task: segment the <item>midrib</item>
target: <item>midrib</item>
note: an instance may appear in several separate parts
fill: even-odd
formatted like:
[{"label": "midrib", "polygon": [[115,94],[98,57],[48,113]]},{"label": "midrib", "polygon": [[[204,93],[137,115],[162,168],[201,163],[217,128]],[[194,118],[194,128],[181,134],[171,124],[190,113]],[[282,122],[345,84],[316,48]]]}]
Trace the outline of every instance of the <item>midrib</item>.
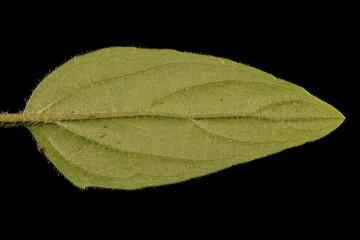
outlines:
[{"label": "midrib", "polygon": [[196,114],[198,115],[184,114],[173,113],[138,111],[133,111],[131,112],[103,113],[75,114],[32,114],[28,113],[10,114],[0,114],[0,125],[8,123],[21,125],[25,123],[49,123],[61,121],[91,120],[106,119],[110,119],[135,117],[159,117],[168,118],[191,119],[204,119],[227,118],[248,118],[265,120],[272,121],[307,121],[330,120],[344,120],[339,117],[272,117],[268,117],[259,115],[251,114],[244,115],[234,114]]}]

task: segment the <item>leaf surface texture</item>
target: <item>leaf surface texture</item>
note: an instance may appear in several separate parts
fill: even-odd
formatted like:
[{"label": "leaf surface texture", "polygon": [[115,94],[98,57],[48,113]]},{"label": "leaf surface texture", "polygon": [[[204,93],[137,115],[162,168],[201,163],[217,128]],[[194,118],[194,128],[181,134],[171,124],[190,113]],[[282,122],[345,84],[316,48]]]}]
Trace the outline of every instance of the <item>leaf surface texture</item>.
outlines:
[{"label": "leaf surface texture", "polygon": [[62,174],[78,187],[97,187],[121,189],[135,189],[179,182],[212,173],[231,166],[266,156],[323,137],[338,127],[345,118],[333,107],[315,97],[302,88],[257,69],[225,59],[211,56],[167,50],[114,47],[99,50],[73,58],[55,70],[44,79],[34,91],[27,104],[24,114],[43,116],[58,116],[45,124],[27,124],[29,128],[49,159],[59,170]]}]

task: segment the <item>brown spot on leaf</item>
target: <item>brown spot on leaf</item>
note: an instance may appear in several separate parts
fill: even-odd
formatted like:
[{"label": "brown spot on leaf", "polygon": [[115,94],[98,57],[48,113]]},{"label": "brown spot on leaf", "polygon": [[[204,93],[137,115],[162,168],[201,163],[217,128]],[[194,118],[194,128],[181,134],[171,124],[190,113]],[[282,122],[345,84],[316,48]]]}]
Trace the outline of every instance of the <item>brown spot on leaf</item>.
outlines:
[{"label": "brown spot on leaf", "polygon": [[88,115],[87,118],[92,119],[92,118],[96,118],[96,115],[92,114],[90,115]]},{"label": "brown spot on leaf", "polygon": [[37,148],[38,152],[43,153],[43,151],[44,147],[37,145]]},{"label": "brown spot on leaf", "polygon": [[152,105],[154,106],[155,105],[159,105],[164,104],[164,102],[158,99],[158,100],[153,101]]},{"label": "brown spot on leaf", "polygon": [[98,137],[101,138],[102,138],[106,136],[106,134],[103,134]]}]

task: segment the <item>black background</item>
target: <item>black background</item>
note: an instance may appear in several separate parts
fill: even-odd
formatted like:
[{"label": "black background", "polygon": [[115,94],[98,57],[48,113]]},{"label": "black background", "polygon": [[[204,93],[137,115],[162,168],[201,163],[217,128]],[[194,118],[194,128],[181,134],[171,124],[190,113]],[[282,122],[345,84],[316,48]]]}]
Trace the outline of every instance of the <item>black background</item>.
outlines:
[{"label": "black background", "polygon": [[[6,205],[16,209],[38,211],[43,210],[60,214],[59,206],[74,206],[75,211],[84,210],[117,213],[150,210],[154,215],[166,212],[171,216],[184,216],[194,220],[205,215],[211,217],[215,213],[229,213],[223,217],[235,216],[237,221],[241,220],[244,212],[253,213],[254,219],[269,221],[279,215],[286,220],[304,216],[311,227],[316,228],[318,222],[336,220],[334,214],[344,217],[358,190],[354,185],[356,177],[353,165],[357,157],[353,155],[356,142],[350,138],[355,135],[354,122],[355,103],[357,98],[354,88],[359,76],[352,73],[356,67],[354,63],[359,60],[356,54],[354,29],[350,27],[351,16],[339,17],[336,5],[329,9],[317,8],[306,8],[299,13],[290,9],[273,13],[264,8],[265,15],[256,11],[242,19],[239,13],[247,13],[246,7],[230,13],[221,9],[206,11],[188,6],[177,13],[162,11],[142,15],[134,7],[117,13],[100,15],[102,10],[92,11],[85,15],[85,10],[67,11],[57,14],[43,12],[25,17],[21,21],[8,24],[4,17],[2,25],[2,41],[1,58],[6,61],[2,62],[0,93],[0,111],[14,113],[22,110],[32,91],[46,74],[75,55],[109,46],[130,46],[152,48],[168,48],[223,57],[255,67],[303,87],[316,96],[340,110],[347,118],[343,125],[329,135],[317,141],[197,179],[177,184],[134,191],[95,189],[79,190],[63,177],[54,168],[37,150],[36,145],[27,129],[21,127],[0,129],[1,193]],[[143,220],[151,222],[150,218],[141,215]],[[84,14],[82,18],[76,18],[78,14]],[[356,60],[351,59],[355,54]]]}]

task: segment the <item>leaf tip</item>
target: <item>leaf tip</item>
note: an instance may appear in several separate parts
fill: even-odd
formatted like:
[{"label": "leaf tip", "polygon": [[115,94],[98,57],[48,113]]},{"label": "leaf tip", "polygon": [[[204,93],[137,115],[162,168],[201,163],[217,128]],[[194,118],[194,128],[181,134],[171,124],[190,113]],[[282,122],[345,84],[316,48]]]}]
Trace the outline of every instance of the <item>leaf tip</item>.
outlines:
[{"label": "leaf tip", "polygon": [[333,113],[333,118],[338,119],[340,123],[339,125],[340,125],[344,122],[346,118],[339,110],[334,107],[333,108],[332,115]]}]

